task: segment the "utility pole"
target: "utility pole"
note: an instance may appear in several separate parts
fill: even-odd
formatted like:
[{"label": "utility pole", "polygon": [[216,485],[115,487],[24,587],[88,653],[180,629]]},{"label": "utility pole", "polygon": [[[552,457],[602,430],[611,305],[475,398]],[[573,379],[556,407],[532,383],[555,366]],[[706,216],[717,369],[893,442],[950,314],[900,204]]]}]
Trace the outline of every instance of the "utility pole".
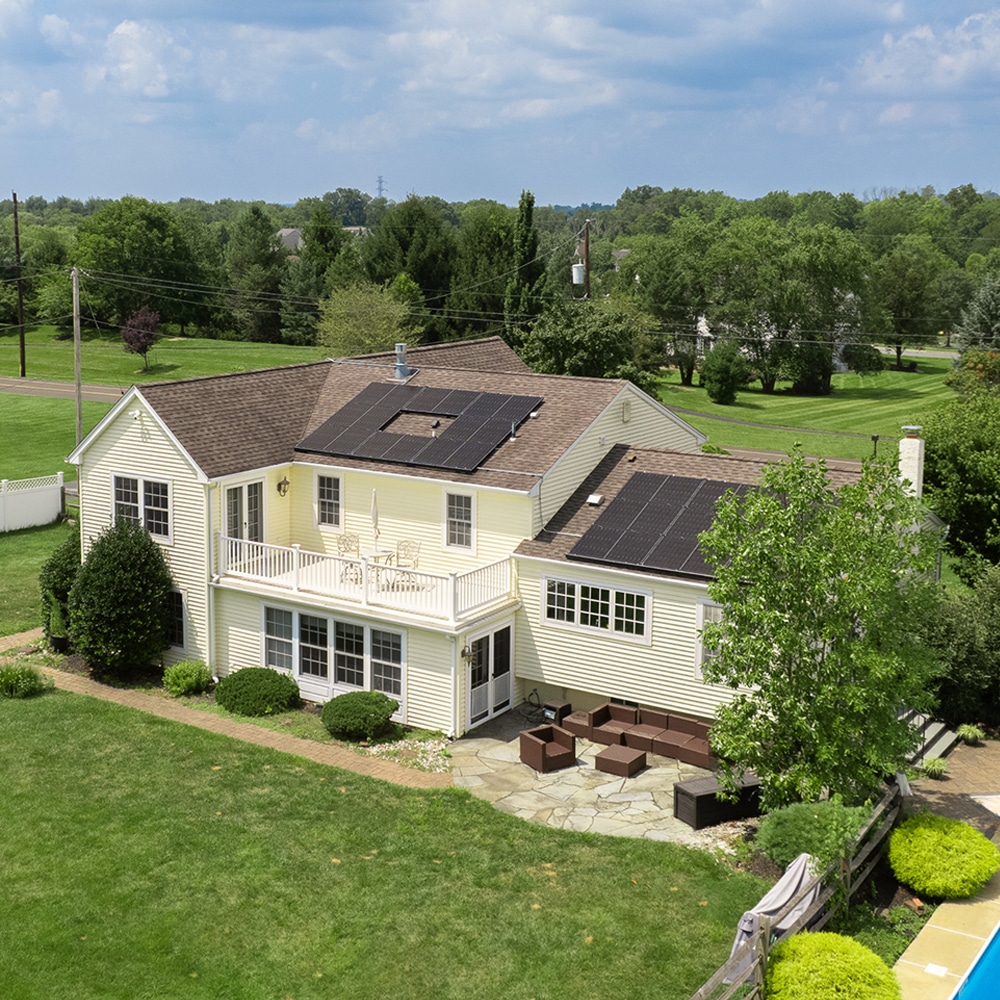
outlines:
[{"label": "utility pole", "polygon": [[590,241],[589,239],[591,219],[586,219],[584,229],[584,259],[585,271],[584,294],[584,300],[590,300]]},{"label": "utility pole", "polygon": [[71,271],[72,285],[73,319],[74,349],[74,370],[76,413],[76,444],[79,445],[83,436],[82,405],[81,362],[80,296],[79,281],[79,269],[74,266]]},{"label": "utility pole", "polygon": [[20,355],[19,376],[25,378],[26,372],[25,330],[22,273],[19,237],[18,205],[16,192],[12,192],[16,272],[18,308],[19,343]]}]

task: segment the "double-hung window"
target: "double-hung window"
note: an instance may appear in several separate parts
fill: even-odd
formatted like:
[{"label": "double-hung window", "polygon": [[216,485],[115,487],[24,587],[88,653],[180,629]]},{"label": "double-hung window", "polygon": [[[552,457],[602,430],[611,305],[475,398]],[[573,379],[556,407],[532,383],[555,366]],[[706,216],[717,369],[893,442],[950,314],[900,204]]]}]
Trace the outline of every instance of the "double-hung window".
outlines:
[{"label": "double-hung window", "polygon": [[170,517],[170,488],[167,482],[130,476],[114,475],[113,480],[113,511],[115,520],[122,519],[141,524],[155,537],[168,540],[171,532]]},{"label": "double-hung window", "polygon": [[288,671],[305,681],[332,682],[333,694],[342,693],[344,689],[380,691],[402,702],[404,694],[404,637],[402,633],[354,622],[344,621],[326,615],[314,615],[289,609],[264,606],[264,662],[269,667]]},{"label": "double-hung window", "polygon": [[543,619],[546,623],[578,627],[647,640],[649,635],[650,594],[594,584],[587,584],[559,579],[543,579]]},{"label": "double-hung window", "polygon": [[318,475],[316,482],[316,502],[317,522],[319,526],[341,527],[341,480],[338,476]]},{"label": "double-hung window", "polygon": [[292,670],[294,642],[293,612],[287,610],[267,607],[265,611],[265,666],[283,670]]},{"label": "double-hung window", "polygon": [[446,497],[446,526],[445,543],[447,547],[471,549],[473,545],[473,499],[471,495],[448,493]]}]

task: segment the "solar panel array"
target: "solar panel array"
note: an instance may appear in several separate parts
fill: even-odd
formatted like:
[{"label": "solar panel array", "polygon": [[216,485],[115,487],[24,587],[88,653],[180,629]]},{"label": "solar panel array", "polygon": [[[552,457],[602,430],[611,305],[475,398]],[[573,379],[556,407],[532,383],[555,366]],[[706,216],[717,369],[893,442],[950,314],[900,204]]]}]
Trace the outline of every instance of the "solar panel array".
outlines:
[{"label": "solar panel array", "polygon": [[[355,457],[468,472],[473,471],[543,402],[542,398],[466,390],[372,383],[363,390],[296,446],[295,450],[344,457]],[[383,429],[403,412],[454,418],[453,422],[436,437],[395,433]]]},{"label": "solar panel array", "polygon": [[628,480],[615,498],[568,554],[568,558],[710,578],[713,573],[699,550],[697,535],[711,526],[717,500],[730,489],[742,495],[752,487],[710,480],[637,472]]}]

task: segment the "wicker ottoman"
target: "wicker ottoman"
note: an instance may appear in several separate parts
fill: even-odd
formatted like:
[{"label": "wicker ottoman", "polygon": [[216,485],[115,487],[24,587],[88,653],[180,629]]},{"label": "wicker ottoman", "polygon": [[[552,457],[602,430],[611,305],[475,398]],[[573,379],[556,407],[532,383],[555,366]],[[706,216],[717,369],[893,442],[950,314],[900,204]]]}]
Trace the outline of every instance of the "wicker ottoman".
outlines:
[{"label": "wicker ottoman", "polygon": [[631,777],[647,766],[646,752],[622,745],[610,745],[604,750],[597,754],[595,758],[595,769],[621,777]]}]

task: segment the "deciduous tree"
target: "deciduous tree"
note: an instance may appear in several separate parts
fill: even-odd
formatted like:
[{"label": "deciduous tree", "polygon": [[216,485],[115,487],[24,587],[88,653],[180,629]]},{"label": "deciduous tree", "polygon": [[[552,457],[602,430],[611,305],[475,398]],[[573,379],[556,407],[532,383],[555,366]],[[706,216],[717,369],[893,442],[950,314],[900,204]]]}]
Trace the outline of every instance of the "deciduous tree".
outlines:
[{"label": "deciduous tree", "polygon": [[399,282],[396,287],[404,291],[371,284],[358,284],[335,290],[322,304],[318,326],[318,342],[328,348],[334,357],[345,357],[391,350],[397,342],[405,342],[412,346],[420,342],[422,329],[413,323],[411,305],[399,299],[416,288],[412,282]]},{"label": "deciduous tree", "polygon": [[960,561],[960,573],[968,579],[976,576],[981,562],[1000,564],[1000,402],[995,385],[984,383],[978,387],[965,385],[966,390],[959,397],[933,410],[923,422],[926,445],[925,483],[928,501],[932,508],[949,526],[947,546]]},{"label": "deciduous tree", "polygon": [[858,482],[833,490],[824,464],[808,463],[799,451],[787,461],[767,466],[757,487],[742,497],[731,493],[720,502],[712,527],[699,538],[715,576],[708,595],[723,607],[721,622],[706,624],[701,641],[716,652],[704,666],[705,680],[733,689],[733,699],[718,710],[710,741],[724,761],[722,775],[729,786],[747,769],[761,777],[763,801],[768,808],[839,792],[850,803],[867,798],[883,778],[900,767],[917,742],[909,724],[899,717],[899,707],[929,708],[929,682],[938,670],[936,656],[919,640],[915,629],[935,600],[932,577],[937,551],[936,537],[920,530],[919,503],[903,489],[893,468],[885,463],[867,463]]},{"label": "deciduous tree", "polygon": [[144,369],[148,369],[148,353],[155,344],[159,337],[159,315],[147,306],[143,306],[128,317],[121,329],[121,334],[124,350],[129,353],[137,354],[142,357]]}]

